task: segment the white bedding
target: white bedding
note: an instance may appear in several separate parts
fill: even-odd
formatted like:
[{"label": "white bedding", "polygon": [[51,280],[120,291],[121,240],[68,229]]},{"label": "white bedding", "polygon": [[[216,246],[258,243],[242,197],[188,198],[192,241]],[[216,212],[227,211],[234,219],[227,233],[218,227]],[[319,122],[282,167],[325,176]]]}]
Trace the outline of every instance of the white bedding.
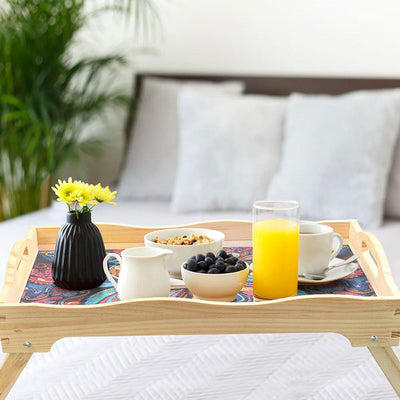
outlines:
[{"label": "white bedding", "polygon": [[[244,399],[248,400],[265,399],[287,400],[296,399],[338,399],[395,400],[397,396],[367,350],[363,348],[353,348],[344,337],[334,334],[299,334],[275,335],[168,336],[150,337],[100,338],[68,338],[58,341],[49,353],[35,353],[8,396],[9,400],[61,400],[194,399]],[[250,213],[171,214],[167,203],[120,203],[116,206],[100,205],[93,212],[93,222],[112,222],[146,226],[169,225],[214,219],[251,219]],[[2,285],[8,255],[15,240],[23,238],[31,225],[62,225],[65,218],[65,204],[55,203],[51,208],[0,223],[0,279]],[[374,231],[386,250],[396,283],[400,287],[400,255],[396,255],[400,233],[400,221],[385,221],[384,226]],[[400,356],[400,348],[395,348],[396,353]]]}]

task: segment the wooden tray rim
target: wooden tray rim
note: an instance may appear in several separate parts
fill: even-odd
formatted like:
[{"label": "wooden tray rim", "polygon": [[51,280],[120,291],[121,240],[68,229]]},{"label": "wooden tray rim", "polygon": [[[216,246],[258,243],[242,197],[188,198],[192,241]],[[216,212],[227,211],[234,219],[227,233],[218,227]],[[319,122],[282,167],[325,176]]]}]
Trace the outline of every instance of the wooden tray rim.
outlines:
[{"label": "wooden tray rim", "polygon": [[[378,239],[371,233],[363,231],[356,220],[325,220],[319,222],[330,226],[343,236],[345,243],[349,244],[353,252],[360,255],[359,263],[378,296],[400,296],[400,291],[394,282],[386,255]],[[31,226],[24,240],[17,241],[13,248],[8,262],[3,290],[0,295],[0,303],[18,303],[24,289],[38,251],[43,246],[54,246],[60,226]],[[143,245],[143,235],[154,230],[174,227],[206,227],[224,231],[226,237],[225,244],[233,246],[238,245],[251,245],[251,221],[241,220],[212,220],[186,224],[166,226],[139,226],[109,223],[97,223],[107,247],[124,247],[134,245]]]},{"label": "wooden tray rim", "polygon": [[[388,261],[382,246],[378,240],[372,233],[364,232],[356,220],[325,220],[320,222],[330,226],[344,237],[345,243],[349,244],[353,252],[360,255],[360,264],[378,296],[400,296],[400,292],[393,279]],[[24,240],[17,241],[11,253],[7,268],[4,286],[0,296],[0,303],[18,303],[30,273],[39,248],[45,245],[54,246],[60,226],[31,226]],[[126,246],[143,244],[143,237],[145,233],[158,229],[177,227],[206,227],[224,231],[227,245],[242,245],[247,242],[251,246],[251,221],[237,220],[216,220],[169,226],[141,226],[107,223],[97,223],[107,246]]]}]

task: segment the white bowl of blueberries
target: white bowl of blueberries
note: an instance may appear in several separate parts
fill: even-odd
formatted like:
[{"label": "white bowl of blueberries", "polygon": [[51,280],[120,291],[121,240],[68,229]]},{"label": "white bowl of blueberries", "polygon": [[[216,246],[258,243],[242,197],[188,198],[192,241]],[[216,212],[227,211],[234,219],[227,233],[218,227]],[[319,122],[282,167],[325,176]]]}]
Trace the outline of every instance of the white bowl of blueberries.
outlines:
[{"label": "white bowl of blueberries", "polygon": [[236,299],[238,293],[243,287],[247,280],[249,269],[248,264],[223,250],[219,250],[215,255],[213,252],[201,253],[191,257],[181,265],[181,272],[182,278],[186,286],[192,293],[194,298],[213,301],[232,301]]},{"label": "white bowl of blueberries", "polygon": [[[222,249],[225,236],[222,232],[215,230],[200,228],[169,228],[148,233],[144,237],[145,246],[172,250],[173,254],[166,257],[165,261],[169,274],[174,278],[181,279],[181,264],[191,256],[201,253],[213,252],[215,253]],[[187,240],[194,237],[192,241]]]}]

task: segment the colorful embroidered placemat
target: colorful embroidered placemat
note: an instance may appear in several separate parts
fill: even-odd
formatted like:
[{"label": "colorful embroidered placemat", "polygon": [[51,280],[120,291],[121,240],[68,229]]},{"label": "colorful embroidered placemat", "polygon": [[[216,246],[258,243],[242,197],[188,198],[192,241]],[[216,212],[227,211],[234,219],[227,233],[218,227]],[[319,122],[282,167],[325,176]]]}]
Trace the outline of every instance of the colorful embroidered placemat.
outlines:
[{"label": "colorful embroidered placemat", "polygon": [[[62,289],[54,285],[51,272],[51,267],[53,256],[53,251],[39,251],[26,286],[20,301],[22,303],[39,303],[54,304],[77,305],[92,305],[120,301],[114,288],[111,283],[107,280],[100,286],[94,289],[77,291],[70,291]],[[299,285],[298,290],[298,295],[328,294],[354,295],[357,296],[374,296],[376,295],[360,266],[358,266],[357,270],[349,276],[330,283],[307,285]],[[251,271],[243,289],[239,293],[235,302],[253,302],[252,277]],[[251,264],[252,257],[252,247],[236,247],[234,248],[224,248],[228,253],[232,253],[237,257]],[[192,298],[191,294],[187,289],[171,290],[170,297],[183,298]],[[119,264],[111,258],[110,263],[110,270],[113,276],[118,280],[119,268]],[[348,246],[344,246],[338,256],[339,258],[346,259],[353,254]],[[108,250],[119,254],[120,250]]]}]

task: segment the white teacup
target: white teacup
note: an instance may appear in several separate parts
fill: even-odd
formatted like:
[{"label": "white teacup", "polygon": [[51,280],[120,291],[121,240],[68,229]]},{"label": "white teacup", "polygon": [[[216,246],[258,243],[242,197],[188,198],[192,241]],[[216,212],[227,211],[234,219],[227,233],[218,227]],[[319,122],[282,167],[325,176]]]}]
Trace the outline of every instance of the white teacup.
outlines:
[{"label": "white teacup", "polygon": [[[312,222],[300,222],[299,241],[299,261],[298,265],[299,275],[304,273],[313,274],[322,274],[324,270],[328,267],[329,262],[335,258],[341,249],[343,244],[343,239],[341,235],[333,231],[333,228],[328,226]],[[336,245],[334,247],[334,240],[336,238]]]}]

